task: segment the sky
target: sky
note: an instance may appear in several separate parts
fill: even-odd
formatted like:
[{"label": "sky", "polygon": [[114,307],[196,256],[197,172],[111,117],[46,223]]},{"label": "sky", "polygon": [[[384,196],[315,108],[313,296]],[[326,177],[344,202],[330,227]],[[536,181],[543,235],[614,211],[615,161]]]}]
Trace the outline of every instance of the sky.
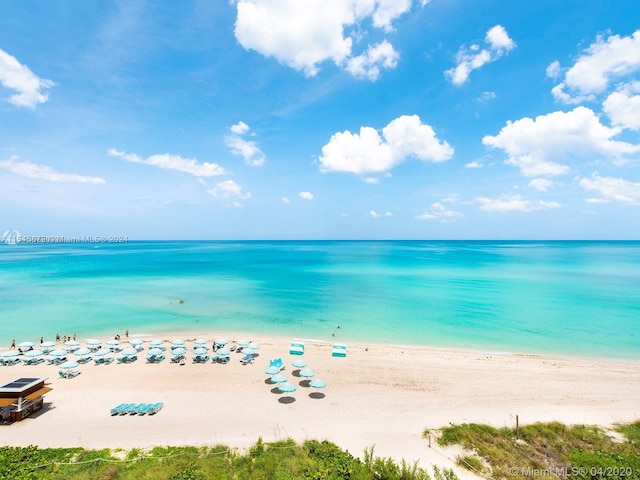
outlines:
[{"label": "sky", "polygon": [[635,0],[607,0],[514,2],[510,0],[201,0],[168,1],[0,0],[0,233],[13,228],[25,236],[121,236],[130,239],[639,239],[640,233],[640,25]]}]

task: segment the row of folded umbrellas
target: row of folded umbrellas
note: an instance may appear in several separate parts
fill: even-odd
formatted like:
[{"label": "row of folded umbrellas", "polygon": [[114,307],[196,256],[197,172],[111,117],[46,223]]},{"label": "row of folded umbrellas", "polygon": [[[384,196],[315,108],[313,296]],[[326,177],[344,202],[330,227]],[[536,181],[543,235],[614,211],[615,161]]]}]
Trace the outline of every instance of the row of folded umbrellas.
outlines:
[{"label": "row of folded umbrellas", "polygon": [[[276,366],[270,366],[265,370],[265,374],[271,376],[271,382],[278,385],[278,390],[283,393],[293,393],[298,389],[285,375],[281,373],[281,368]],[[315,372],[310,368],[308,368],[306,363],[302,360],[297,360],[292,363],[293,368],[299,369],[298,374],[299,376],[307,379],[315,377]],[[316,389],[321,389],[327,386],[325,382],[319,378],[314,378],[309,382],[309,386]]]}]

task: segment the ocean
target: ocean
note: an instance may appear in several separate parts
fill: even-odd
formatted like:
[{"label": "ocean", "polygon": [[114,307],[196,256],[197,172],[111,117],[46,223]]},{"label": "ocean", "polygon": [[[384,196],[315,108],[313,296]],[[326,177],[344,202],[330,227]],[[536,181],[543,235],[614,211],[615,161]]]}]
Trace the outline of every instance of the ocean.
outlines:
[{"label": "ocean", "polygon": [[640,241],[174,241],[135,241],[126,243],[48,244],[0,245],[1,342],[8,347],[13,338],[19,342],[75,333],[81,338],[109,338],[128,329],[132,335],[161,335],[166,332],[242,332],[332,341],[480,349],[485,351],[553,354],[640,359]]}]

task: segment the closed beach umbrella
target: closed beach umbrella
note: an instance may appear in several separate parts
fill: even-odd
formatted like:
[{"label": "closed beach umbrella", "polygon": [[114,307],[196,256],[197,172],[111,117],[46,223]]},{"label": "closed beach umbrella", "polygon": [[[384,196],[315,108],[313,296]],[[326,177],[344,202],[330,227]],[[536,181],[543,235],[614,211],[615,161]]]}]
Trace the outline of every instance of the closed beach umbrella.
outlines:
[{"label": "closed beach umbrella", "polygon": [[265,374],[268,375],[275,375],[279,373],[281,369],[278,367],[274,366],[270,366],[265,370]]},{"label": "closed beach umbrella", "polygon": [[217,350],[217,354],[221,356],[226,356],[230,355],[230,350],[227,348],[221,348]]},{"label": "closed beach umbrella", "polygon": [[194,344],[200,346],[205,345],[207,344],[207,340],[203,339],[196,339],[194,342]]},{"label": "closed beach umbrella", "polygon": [[68,369],[75,368],[79,367],[79,363],[75,361],[69,361],[65,362],[60,365],[59,366],[60,369]]},{"label": "closed beach umbrella", "polygon": [[134,356],[138,353],[136,349],[129,347],[131,348],[126,348],[121,352],[122,356]]},{"label": "closed beach umbrella", "polygon": [[271,378],[271,382],[274,383],[282,383],[287,382],[287,378],[285,375],[281,374],[277,374],[272,377]]},{"label": "closed beach umbrella", "polygon": [[297,387],[293,384],[289,382],[283,382],[278,385],[278,390],[283,393],[291,393],[296,391]]},{"label": "closed beach umbrella", "polygon": [[44,352],[40,350],[29,350],[31,351],[24,352],[24,355],[28,357],[32,357],[34,358],[40,356],[44,354]]},{"label": "closed beach umbrella", "polygon": [[56,357],[62,357],[68,354],[67,350],[63,349],[56,349],[49,352],[49,355]]},{"label": "closed beach umbrella", "polygon": [[17,344],[18,348],[29,348],[34,346],[35,344],[32,342],[21,342],[23,343]]},{"label": "closed beach umbrella", "polygon": [[108,348],[102,348],[98,350],[97,350],[94,355],[99,356],[104,356],[112,353],[110,349]]},{"label": "closed beach umbrella", "polygon": [[158,348],[152,348],[148,350],[147,355],[150,356],[155,356],[160,355],[162,354],[162,350]]},{"label": "closed beach umbrella", "polygon": [[85,356],[91,354],[91,350],[88,348],[80,348],[75,351],[74,354],[78,356]]},{"label": "closed beach umbrella", "polygon": [[242,347],[244,347],[248,346],[250,342],[247,340],[243,339],[236,341],[236,344]]},{"label": "closed beach umbrella", "polygon": [[248,348],[250,348],[254,350],[258,350],[260,348],[259,344],[255,343],[256,342],[252,342],[248,344]]},{"label": "closed beach umbrella", "polygon": [[185,341],[181,339],[175,339],[170,343],[175,346],[183,346],[185,343]]},{"label": "closed beach umbrella", "polygon": [[314,378],[316,379],[311,380],[309,384],[309,386],[317,389],[321,389],[326,387],[327,386],[325,382],[322,380],[318,378]]},{"label": "closed beach umbrella", "polygon": [[315,376],[315,372],[310,368],[304,368],[299,371],[299,374],[301,377],[310,378],[314,376]]},{"label": "closed beach umbrella", "polygon": [[228,344],[229,343],[228,340],[223,338],[224,339],[218,339],[214,341],[215,345],[220,346],[224,346]]},{"label": "closed beach umbrella", "polygon": [[299,368],[297,369],[305,368],[307,365],[305,361],[303,360],[297,360],[292,363],[293,368]]},{"label": "closed beach umbrella", "polygon": [[208,349],[199,347],[194,349],[194,354],[199,355],[205,355],[207,354],[207,350]]}]

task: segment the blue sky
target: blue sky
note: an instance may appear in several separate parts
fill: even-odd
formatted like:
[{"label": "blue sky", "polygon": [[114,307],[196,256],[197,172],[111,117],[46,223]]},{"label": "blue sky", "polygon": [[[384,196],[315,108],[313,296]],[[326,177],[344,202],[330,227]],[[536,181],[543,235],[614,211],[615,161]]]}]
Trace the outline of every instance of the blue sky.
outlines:
[{"label": "blue sky", "polygon": [[20,2],[0,0],[0,230],[13,228],[25,235],[122,235],[134,239],[327,239],[640,238],[640,26],[634,1],[585,1],[337,0],[135,1],[110,2],[57,0]]}]

